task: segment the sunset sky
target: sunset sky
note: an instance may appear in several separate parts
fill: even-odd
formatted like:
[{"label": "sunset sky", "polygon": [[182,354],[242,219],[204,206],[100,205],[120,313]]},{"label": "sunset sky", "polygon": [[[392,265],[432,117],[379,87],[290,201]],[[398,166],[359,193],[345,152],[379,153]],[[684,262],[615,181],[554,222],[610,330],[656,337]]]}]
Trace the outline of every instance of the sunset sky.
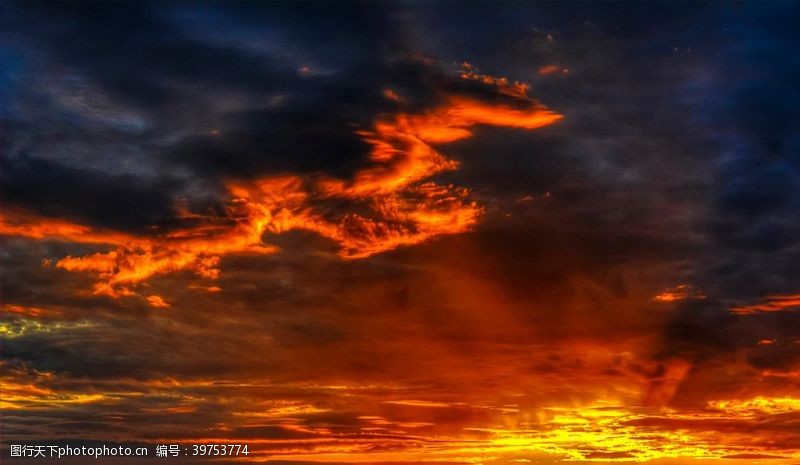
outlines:
[{"label": "sunset sky", "polygon": [[10,444],[248,444],[246,458],[50,459],[64,464],[108,463],[443,464],[503,465],[638,462],[658,464],[800,464],[800,3],[408,2],[337,3],[68,3],[2,2],[0,11],[0,462],[14,464],[46,463],[43,459],[10,458]]}]

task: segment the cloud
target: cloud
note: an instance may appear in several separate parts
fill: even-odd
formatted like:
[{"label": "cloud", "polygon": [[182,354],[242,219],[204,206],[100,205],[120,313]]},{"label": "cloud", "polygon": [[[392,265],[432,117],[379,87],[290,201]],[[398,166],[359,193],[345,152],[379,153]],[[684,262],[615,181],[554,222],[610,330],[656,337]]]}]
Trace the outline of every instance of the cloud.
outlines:
[{"label": "cloud", "polygon": [[706,298],[706,295],[700,290],[694,288],[688,284],[682,284],[669,288],[656,295],[653,299],[654,301],[667,302],[690,299],[697,299],[701,300]]},{"label": "cloud", "polygon": [[[170,197],[177,180],[144,180],[131,174],[112,174],[97,168],[82,169],[59,162],[29,156],[22,154],[18,156],[5,156],[0,159],[2,170],[2,182],[0,188],[7,209],[24,210],[13,215],[22,222],[24,213],[54,218],[49,227],[55,227],[54,222],[60,220],[65,228],[68,222],[77,223],[73,227],[86,230],[97,227],[142,233],[147,226],[170,220],[174,213],[170,205]],[[38,234],[32,231],[24,234]]]},{"label": "cloud", "polygon": [[[763,8],[700,4],[647,4],[623,9],[603,4],[468,4],[421,3],[128,4],[122,5],[2,4],[0,18],[9,46],[0,51],[2,241],[2,383],[13,391],[2,429],[9,441],[124,441],[155,443],[249,442],[256,461],[507,463],[620,460],[683,463],[694,457],[785,457],[775,463],[797,462],[798,313],[783,305],[798,288],[795,106],[796,8],[784,4]],[[550,64],[570,73],[539,74]],[[741,316],[730,309],[754,307]]]},{"label": "cloud", "polygon": [[764,301],[748,305],[731,307],[731,312],[740,315],[747,315],[762,312],[770,312],[789,311],[800,308],[800,293],[793,295],[788,295],[768,296]]},{"label": "cloud", "polygon": [[[62,238],[75,242],[106,242],[117,247],[111,251],[82,256],[69,256],[56,261],[55,266],[69,271],[92,272],[101,278],[93,292],[116,297],[134,294],[130,287],[157,274],[190,270],[205,278],[217,279],[220,256],[232,253],[272,253],[278,250],[263,239],[264,234],[279,234],[298,229],[312,231],[339,244],[343,258],[361,258],[402,246],[413,245],[440,235],[464,232],[476,223],[482,209],[468,198],[468,188],[439,184],[429,179],[440,173],[457,169],[458,164],[444,156],[433,146],[472,137],[471,128],[477,125],[491,125],[533,130],[557,122],[561,116],[526,96],[524,86],[483,77],[483,84],[512,99],[507,103],[486,103],[468,96],[450,95],[438,106],[421,113],[400,113],[375,120],[372,129],[357,132],[370,147],[369,158],[372,165],[355,172],[349,181],[322,174],[310,176],[291,174],[267,176],[250,180],[232,180],[225,182],[230,197],[221,216],[183,212],[183,218],[200,221],[195,226],[176,228],[156,237],[94,232],[85,226],[61,220],[36,219],[24,212],[3,220],[3,233],[40,239],[46,237]],[[525,107],[514,108],[511,103]]]},{"label": "cloud", "polygon": [[395,400],[393,401],[386,401],[386,403],[406,406],[428,408],[447,408],[451,406],[450,404],[441,402],[424,401],[416,400]]}]

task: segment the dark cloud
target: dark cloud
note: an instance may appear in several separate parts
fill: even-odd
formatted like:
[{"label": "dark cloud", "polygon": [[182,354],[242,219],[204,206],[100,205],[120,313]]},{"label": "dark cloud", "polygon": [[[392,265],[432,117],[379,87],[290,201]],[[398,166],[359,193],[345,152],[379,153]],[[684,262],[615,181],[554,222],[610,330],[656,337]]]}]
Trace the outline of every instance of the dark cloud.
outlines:
[{"label": "dark cloud", "polygon": [[115,229],[144,231],[148,227],[170,219],[175,215],[171,205],[170,195],[175,186],[175,181],[166,179],[154,182],[142,181],[131,175],[113,175],[98,169],[81,169],[44,159],[22,156],[2,160],[2,174],[0,192],[6,206],[22,208],[43,215]]}]

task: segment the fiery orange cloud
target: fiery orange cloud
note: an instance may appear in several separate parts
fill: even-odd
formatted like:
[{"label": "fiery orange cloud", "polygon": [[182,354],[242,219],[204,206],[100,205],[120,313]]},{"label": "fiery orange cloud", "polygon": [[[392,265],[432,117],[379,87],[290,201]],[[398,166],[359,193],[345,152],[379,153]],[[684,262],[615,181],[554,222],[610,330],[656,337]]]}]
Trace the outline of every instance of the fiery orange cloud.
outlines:
[{"label": "fiery orange cloud", "polygon": [[[135,294],[132,286],[155,275],[187,270],[209,279],[218,278],[220,256],[232,253],[273,253],[277,248],[263,241],[264,234],[278,234],[293,230],[312,231],[339,244],[341,258],[361,258],[403,246],[418,244],[434,237],[468,231],[476,222],[483,209],[468,198],[469,190],[464,187],[436,183],[431,178],[440,173],[457,169],[459,164],[440,153],[434,146],[471,137],[471,128],[480,124],[531,130],[557,122],[562,117],[527,96],[527,85],[477,73],[473,67],[465,65],[460,78],[476,80],[509,98],[514,105],[484,102],[461,95],[448,95],[440,106],[422,113],[400,113],[379,118],[370,129],[356,132],[371,146],[369,157],[373,165],[356,172],[350,181],[326,176],[272,175],[253,180],[230,180],[226,183],[230,196],[224,216],[207,217],[193,213],[181,205],[179,218],[200,220],[200,224],[153,236],[138,236],[106,231],[58,219],[39,218],[24,212],[13,212],[0,218],[0,233],[37,239],[58,239],[81,243],[101,243],[113,245],[113,250],[81,256],[68,256],[56,262],[55,267],[70,271],[95,273],[99,279],[94,288],[95,293],[116,297]],[[343,200],[352,206],[343,213],[333,215],[322,208],[328,203]],[[147,298],[151,306],[163,307],[165,302]]]},{"label": "fiery orange cloud", "polygon": [[653,299],[654,301],[665,302],[669,302],[683,300],[704,300],[707,296],[702,291],[687,284],[681,284],[665,290],[658,294]]},{"label": "fiery orange cloud", "polygon": [[465,61],[461,66],[460,77],[463,79],[477,81],[487,85],[493,86],[499,93],[515,97],[527,98],[527,93],[530,88],[528,84],[517,81],[510,82],[507,77],[496,77],[485,74],[481,74],[475,66]]},{"label": "fiery orange cloud", "polygon": [[104,394],[86,393],[75,391],[69,392],[57,391],[41,384],[53,379],[55,374],[48,372],[41,372],[33,376],[27,376],[10,367],[0,364],[2,371],[0,375],[0,408],[7,410],[16,410],[43,409],[53,407],[96,402],[107,398]]},{"label": "fiery orange cloud", "polygon": [[551,65],[544,65],[540,67],[537,71],[537,74],[542,75],[549,75],[554,74],[558,72],[560,68],[558,66],[550,64]]},{"label": "fiery orange cloud", "polygon": [[537,71],[537,74],[544,76],[554,75],[552,74],[560,73],[564,74],[568,73],[568,69],[552,64],[551,64],[541,66]]},{"label": "fiery orange cloud", "polygon": [[406,406],[428,408],[447,408],[451,406],[451,405],[447,403],[430,401],[418,400],[394,400],[392,401],[385,401],[385,403],[390,404],[401,405]]},{"label": "fiery orange cloud", "polygon": [[763,312],[769,312],[786,311],[800,308],[800,294],[793,294],[791,295],[786,295],[768,296],[765,301],[749,305],[732,307],[731,312],[735,314],[744,315],[753,314]]},{"label": "fiery orange cloud", "polygon": [[6,209],[6,213],[0,213],[0,235],[22,237],[39,240],[44,239],[56,239],[81,243],[91,243],[112,244],[121,243],[129,240],[130,236],[119,232],[104,230],[55,218],[44,218],[26,211],[17,209]]},{"label": "fiery orange cloud", "polygon": [[62,314],[62,311],[51,309],[44,309],[39,307],[23,306],[22,305],[6,304],[0,310],[0,312],[4,313],[17,315],[25,317],[32,318],[47,316],[58,316]]}]

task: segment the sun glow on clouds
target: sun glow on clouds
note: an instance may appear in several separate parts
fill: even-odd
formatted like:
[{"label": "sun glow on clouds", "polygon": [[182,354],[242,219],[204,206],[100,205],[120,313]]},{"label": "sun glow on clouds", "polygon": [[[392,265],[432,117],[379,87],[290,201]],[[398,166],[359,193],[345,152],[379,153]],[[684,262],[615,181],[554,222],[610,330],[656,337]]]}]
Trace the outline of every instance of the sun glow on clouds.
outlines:
[{"label": "sun glow on clouds", "polygon": [[654,301],[663,302],[669,302],[685,300],[702,300],[706,298],[705,293],[688,284],[681,284],[674,287],[667,289],[656,295],[653,299]]},{"label": "sun glow on clouds", "polygon": [[[459,163],[444,156],[433,144],[443,144],[471,137],[471,128],[477,125],[491,125],[531,130],[554,123],[562,117],[527,96],[527,86],[517,83],[509,84],[506,79],[475,74],[472,68],[466,68],[462,78],[477,80],[525,108],[513,108],[507,104],[486,103],[463,95],[448,95],[442,105],[422,113],[402,113],[378,118],[372,129],[357,132],[371,146],[370,159],[373,165],[356,172],[350,181],[324,176],[274,175],[252,180],[228,180],[227,185],[230,195],[224,216],[204,216],[182,210],[182,216],[202,220],[202,224],[155,236],[138,236],[102,230],[57,219],[39,218],[24,212],[8,212],[0,223],[0,233],[39,239],[60,239],[80,243],[103,243],[113,245],[113,250],[81,256],[68,256],[55,262],[56,267],[70,271],[94,273],[99,277],[93,292],[114,297],[134,295],[133,286],[155,275],[187,270],[209,279],[218,278],[220,256],[233,253],[269,254],[278,250],[263,239],[265,234],[278,234],[293,230],[311,231],[340,244],[340,257],[347,259],[362,258],[399,247],[417,244],[438,236],[467,231],[475,224],[483,209],[469,198],[469,188],[434,182],[431,178],[440,173],[457,169]],[[351,205],[343,211],[329,213],[326,205],[344,201]],[[153,307],[167,307],[166,303],[158,296],[146,299]]]},{"label": "sun glow on clouds", "polygon": [[[200,415],[224,404],[225,408],[199,438],[163,438],[172,442],[237,444],[244,438],[256,446],[251,461],[511,463],[530,461],[636,461],[764,456],[800,458],[793,446],[800,438],[790,429],[800,414],[800,399],[778,394],[712,399],[692,409],[673,409],[667,407],[694,366],[681,358],[658,361],[639,359],[632,348],[605,353],[602,346],[560,343],[560,352],[583,355],[568,361],[558,357],[533,365],[542,371],[532,375],[529,366],[517,373],[500,359],[484,376],[513,377],[515,393],[477,392],[482,376],[462,372],[461,397],[439,397],[409,385],[326,385],[197,379],[124,380],[87,386],[51,373],[7,370],[2,379],[4,409],[14,411],[62,412],[87,406],[139,412],[164,428],[179,420],[194,425],[206,420]],[[269,237],[295,230],[310,231],[338,245],[340,259],[358,259],[444,235],[466,232],[476,224],[483,210],[470,196],[469,188],[436,181],[436,175],[458,169],[459,163],[441,153],[439,145],[469,139],[476,126],[485,125],[532,130],[558,122],[561,116],[528,97],[528,85],[487,75],[465,62],[457,78],[493,90],[504,103],[488,103],[467,94],[447,93],[438,106],[419,112],[400,112],[378,116],[370,127],[356,132],[369,147],[368,164],[346,180],[323,174],[283,174],[224,181],[228,196],[221,214],[198,214],[179,202],[176,209],[184,227],[147,234],[124,233],[9,209],[0,218],[2,235],[108,246],[107,251],[43,261],[45,266],[96,275],[94,293],[113,297],[136,296],[154,309],[172,309],[170,297],[144,292],[148,278],[185,270],[212,281],[220,277],[220,259],[227,254],[272,254],[278,250]],[[0,327],[0,335],[10,339],[47,334],[76,334],[89,328],[85,322],[63,323],[48,320],[61,312],[19,305],[4,306],[11,319]],[[731,309],[742,315],[793,309],[800,301],[796,295],[770,297],[764,302]],[[704,292],[686,283],[660,291],[651,301],[661,303],[707,299]],[[386,88],[382,96],[403,108],[403,95]],[[556,385],[567,391],[560,402],[550,401]],[[216,294],[221,287],[192,285],[196,289]]]},{"label": "sun glow on clouds", "polygon": [[768,296],[764,301],[749,305],[732,307],[731,312],[735,314],[744,315],[755,314],[765,312],[773,312],[788,311],[800,309],[800,294]]},{"label": "sun glow on clouds", "polygon": [[[419,462],[504,463],[541,460],[543,464],[567,461],[640,462],[658,459],[707,459],[731,457],[775,457],[798,460],[800,453],[791,447],[799,434],[790,427],[800,414],[800,399],[786,396],[712,400],[704,408],[688,411],[627,405],[621,398],[524,407],[516,404],[497,405],[383,398],[398,395],[409,388],[387,385],[362,386],[352,385],[326,386],[251,380],[247,381],[153,379],[148,381],[120,380],[108,385],[82,386],[90,380],[66,380],[48,372],[27,373],[5,368],[2,378],[3,409],[37,411],[46,417],[52,412],[95,406],[130,411],[135,408],[148,418],[151,429],[177,423],[197,424],[203,421],[202,412],[219,402],[225,403],[227,414],[198,436],[157,439],[161,442],[222,444],[246,440],[253,453],[244,461],[381,462]],[[343,422],[320,418],[343,419],[348,411],[353,418]],[[458,420],[448,429],[440,423]],[[96,431],[88,439],[101,439]],[[283,393],[272,399],[270,393]]]},{"label": "sun glow on clouds", "polygon": [[629,9],[488,2],[445,4],[335,2],[183,5],[150,3],[70,4],[9,2],[8,52],[0,53],[0,92],[8,102],[0,111],[0,244],[0,427],[4,444],[80,443],[135,444],[248,444],[251,455],[222,462],[494,465],[580,463],[800,465],[800,288],[798,282],[796,131],[789,116],[796,105],[792,61],[774,59],[797,50],[796,11],[787,7],[697,8],[675,5]]},{"label": "sun glow on clouds", "polygon": [[[515,461],[546,460],[546,464],[564,461],[642,462],[658,459],[717,459],[739,456],[756,456],[781,458],[800,457],[797,451],[782,446],[768,447],[770,439],[786,440],[780,433],[765,433],[764,437],[745,439],[747,426],[770,420],[773,415],[797,414],[797,399],[760,397],[751,400],[711,402],[706,410],[689,413],[679,413],[669,409],[653,410],[625,407],[609,401],[581,407],[544,407],[529,411],[496,411],[497,426],[464,426],[461,434],[430,435],[414,432],[415,428],[426,428],[434,424],[423,422],[402,424],[380,416],[360,416],[361,420],[374,425],[360,428],[360,432],[347,432],[298,428],[289,422],[282,426],[307,433],[314,437],[290,440],[280,439],[261,441],[261,455],[253,458],[258,461],[275,460],[371,462],[391,461],[406,462],[429,462],[506,463]],[[427,409],[437,410],[454,407],[433,402],[401,401],[389,402],[412,410]],[[737,419],[744,421],[742,431],[728,430],[724,436],[715,430],[717,424]],[[734,415],[720,416],[721,409]]]},{"label": "sun glow on clouds", "polygon": [[[600,402],[586,407],[545,407],[532,411],[498,414],[497,420],[519,427],[481,427],[464,426],[462,434],[429,436],[414,429],[431,427],[432,422],[400,423],[382,417],[364,416],[358,418],[377,426],[360,428],[359,433],[300,428],[314,438],[288,440],[267,440],[262,442],[262,460],[288,460],[368,462],[391,461],[423,462],[462,461],[478,463],[549,458],[553,461],[628,461],[638,462],[669,458],[720,458],[737,455],[764,455],[767,438],[745,441],[746,432],[727,432],[725,441],[713,428],[716,422],[725,421],[716,411],[718,404],[711,405],[708,410],[689,414],[679,414],[670,410],[648,411]],[[749,414],[742,419],[756,423],[776,414],[797,411],[796,410],[760,411],[758,417]],[[766,450],[776,457],[798,457],[797,451],[777,447]],[[793,399],[761,399],[753,400],[760,404],[776,403],[789,404]],[[425,408],[420,403],[404,404],[399,400],[396,405],[405,405],[411,409]],[[686,423],[690,428],[672,429],[671,423]],[[286,423],[280,427],[298,430],[296,426]],[[430,409],[448,408],[438,405],[429,405]]]}]

